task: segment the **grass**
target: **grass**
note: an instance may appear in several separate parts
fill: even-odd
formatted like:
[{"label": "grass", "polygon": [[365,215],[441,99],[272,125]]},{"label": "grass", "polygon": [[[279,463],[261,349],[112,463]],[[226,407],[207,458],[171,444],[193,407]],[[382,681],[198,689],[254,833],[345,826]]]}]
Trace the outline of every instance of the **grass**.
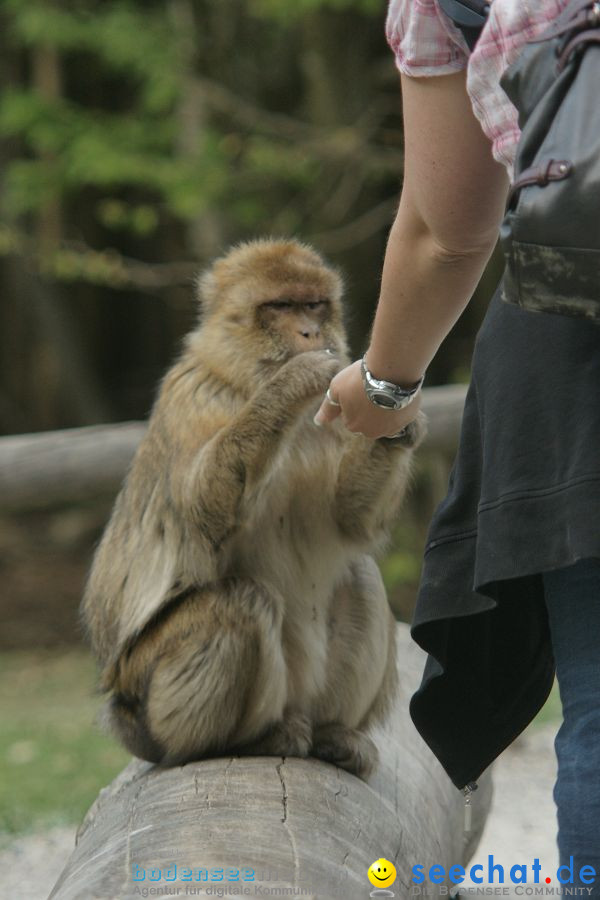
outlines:
[{"label": "grass", "polygon": [[557,681],[555,680],[550,694],[545,704],[537,715],[533,721],[532,725],[535,726],[541,725],[556,724],[560,722],[562,718],[562,710]]},{"label": "grass", "polygon": [[94,695],[94,665],[84,651],[73,651],[59,655],[36,655],[20,652],[0,654],[0,832],[16,833],[53,824],[78,822],[103,786],[113,778],[130,758],[112,739],[102,734],[93,722],[102,701]]},{"label": "grass", "polygon": [[[55,824],[73,824],[79,822],[101,788],[111,780],[131,758],[112,739],[102,734],[94,722],[101,701],[94,693],[94,665],[85,651],[71,651],[63,654],[36,655],[20,652],[0,654],[0,832],[15,834]],[[555,687],[547,703],[533,723],[533,727],[560,720],[560,701]]]}]

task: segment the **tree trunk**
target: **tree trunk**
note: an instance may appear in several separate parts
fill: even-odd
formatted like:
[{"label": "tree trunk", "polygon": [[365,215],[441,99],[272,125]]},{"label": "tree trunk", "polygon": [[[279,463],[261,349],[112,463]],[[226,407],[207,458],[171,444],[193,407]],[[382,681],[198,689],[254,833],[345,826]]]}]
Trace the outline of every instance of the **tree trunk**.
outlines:
[{"label": "tree trunk", "polygon": [[485,773],[473,798],[472,831],[464,833],[463,796],[452,784],[413,726],[408,713],[408,699],[420,681],[424,660],[423,652],[411,641],[407,625],[398,625],[398,664],[401,682],[395,707],[386,724],[372,734],[380,752],[380,764],[367,783],[321,760],[273,757],[211,759],[168,770],[135,760],[103,791],[81,824],[73,853],[50,896],[56,900],[82,900],[91,897],[126,898],[164,894],[166,887],[175,895],[230,896],[302,896],[320,900],[337,897],[364,900],[373,889],[367,878],[367,867],[382,856],[397,868],[397,880],[389,887],[396,897],[406,900],[414,889],[412,866],[441,864],[447,874],[451,865],[466,863],[476,849],[491,802],[491,776]]}]

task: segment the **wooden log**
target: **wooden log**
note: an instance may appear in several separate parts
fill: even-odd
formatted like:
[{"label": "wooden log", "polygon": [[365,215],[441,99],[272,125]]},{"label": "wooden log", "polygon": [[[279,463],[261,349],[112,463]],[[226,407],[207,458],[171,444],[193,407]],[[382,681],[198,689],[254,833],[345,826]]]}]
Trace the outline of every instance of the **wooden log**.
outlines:
[{"label": "wooden log", "polygon": [[[146,428],[144,422],[128,422],[49,432],[0,437],[0,512],[30,511],[83,502],[115,494]],[[451,385],[424,390],[423,407],[429,418],[429,434],[423,447],[452,453],[457,443],[466,388],[462,385]]]},{"label": "wooden log", "polygon": [[128,422],[114,425],[103,425],[34,434],[26,434],[0,438],[0,512],[41,510],[67,504],[76,504],[104,496],[112,497],[118,489],[129,464],[146,429],[145,422]]},{"label": "wooden log", "polygon": [[411,641],[407,625],[398,625],[398,661],[400,685],[395,707],[385,726],[372,733],[380,751],[380,763],[368,783],[320,760],[275,757],[211,759],[168,770],[135,760],[101,793],[81,824],[73,853],[51,894],[52,900],[82,900],[93,897],[130,898],[161,895],[158,889],[171,889],[174,896],[299,896],[320,899],[364,900],[373,889],[366,876],[369,865],[382,856],[397,868],[397,879],[389,888],[398,899],[406,900],[416,892],[412,877],[412,866],[440,864],[447,874],[451,865],[467,863],[476,848],[491,802],[491,775],[486,771],[473,798],[472,831],[465,836],[463,796],[452,784],[413,726],[408,713],[408,699],[420,681],[425,654]]}]

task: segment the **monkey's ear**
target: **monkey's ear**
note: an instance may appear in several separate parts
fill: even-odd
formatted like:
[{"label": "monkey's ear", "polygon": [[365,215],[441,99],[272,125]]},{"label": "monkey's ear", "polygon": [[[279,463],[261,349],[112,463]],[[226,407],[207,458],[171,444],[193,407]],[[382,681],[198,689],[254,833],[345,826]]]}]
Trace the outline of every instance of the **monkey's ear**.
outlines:
[{"label": "monkey's ear", "polygon": [[200,316],[202,317],[208,313],[214,307],[218,294],[218,286],[213,267],[201,272],[196,276],[195,283],[195,288],[196,298],[198,302]]}]

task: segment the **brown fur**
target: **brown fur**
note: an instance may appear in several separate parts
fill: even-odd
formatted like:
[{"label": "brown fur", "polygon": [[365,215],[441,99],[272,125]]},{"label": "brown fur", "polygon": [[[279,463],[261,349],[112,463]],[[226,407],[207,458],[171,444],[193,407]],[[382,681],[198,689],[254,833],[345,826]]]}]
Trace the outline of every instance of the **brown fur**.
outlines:
[{"label": "brown fur", "polygon": [[340,278],[314,251],[293,241],[261,241],[236,247],[200,278],[201,321],[187,338],[182,356],[164,378],[144,439],[139,448],[94,559],[81,611],[101,667],[101,685],[109,695],[108,721],[125,745],[137,756],[167,765],[227,752],[320,756],[365,776],[375,760],[374,747],[365,732],[371,722],[383,716],[395,686],[394,624],[379,573],[369,553],[380,547],[397,512],[408,480],[411,452],[423,433],[421,419],[411,427],[404,445],[376,442],[347,432],[340,423],[318,429],[311,420],[334,373],[348,361],[342,318]]}]

